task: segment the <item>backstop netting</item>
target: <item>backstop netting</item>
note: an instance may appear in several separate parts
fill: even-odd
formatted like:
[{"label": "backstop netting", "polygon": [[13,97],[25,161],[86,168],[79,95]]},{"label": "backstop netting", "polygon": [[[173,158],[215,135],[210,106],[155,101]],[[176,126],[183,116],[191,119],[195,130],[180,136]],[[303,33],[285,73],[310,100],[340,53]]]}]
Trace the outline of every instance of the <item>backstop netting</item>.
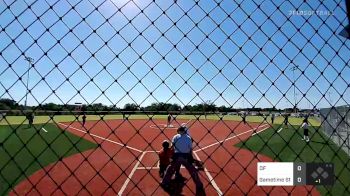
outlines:
[{"label": "backstop netting", "polygon": [[[350,86],[350,64],[349,13],[350,1],[345,0],[95,0],[0,0],[0,195],[229,195],[350,195],[349,120]],[[308,184],[298,182],[298,186],[258,186],[265,178],[259,179],[257,165],[262,162],[282,162],[324,164],[325,168],[318,169],[310,174]],[[187,153],[165,148],[170,143],[176,146],[179,131],[185,139],[180,148]],[[327,168],[335,173],[325,173]]]}]

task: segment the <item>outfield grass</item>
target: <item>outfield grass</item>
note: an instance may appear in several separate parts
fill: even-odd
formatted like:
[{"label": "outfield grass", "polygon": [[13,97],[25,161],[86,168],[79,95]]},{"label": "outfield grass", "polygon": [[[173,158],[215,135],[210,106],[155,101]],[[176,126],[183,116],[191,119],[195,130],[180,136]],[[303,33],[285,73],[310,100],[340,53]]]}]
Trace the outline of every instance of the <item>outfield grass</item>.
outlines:
[{"label": "outfield grass", "polygon": [[283,129],[279,134],[277,131],[280,127],[280,125],[275,125],[275,126],[253,137],[251,137],[247,140],[236,145],[236,146],[260,153],[268,156],[274,160],[286,162],[332,162],[335,166],[335,173],[337,177],[335,185],[331,187],[321,186],[317,186],[317,190],[323,195],[350,195],[350,159],[348,155],[334,143],[325,136],[318,127],[312,127],[310,130],[311,141],[307,143],[301,140],[304,132],[296,126]]},{"label": "outfield grass", "polygon": [[[68,132],[62,130],[53,124],[38,124],[31,128],[27,128],[27,125],[22,125],[18,126],[14,125],[8,126],[1,125],[0,128],[0,195],[5,195],[11,190],[11,186],[13,187],[26,177],[31,175],[36,171],[50,164],[58,161],[59,159],[97,147],[97,145],[91,142],[74,135]],[[42,129],[43,127],[47,132]]]},{"label": "outfield grass", "polygon": [[[52,119],[48,116],[36,116],[34,120],[34,124],[41,124],[55,122],[72,122],[77,120],[81,121],[81,117],[77,118],[76,116],[72,115],[55,115]],[[0,125],[28,124],[25,116],[9,116],[4,119],[0,121]],[[213,115],[207,115],[207,120],[220,120],[221,118],[224,120],[228,120],[241,121],[242,119],[239,115],[227,115],[223,116]],[[123,119],[123,115],[87,115],[87,120],[101,120],[101,116],[105,120],[119,119]],[[167,115],[131,115],[127,118],[132,119],[148,119],[151,117],[154,119],[162,119],[167,120]],[[261,123],[266,122],[271,123],[270,117],[265,118],[261,116],[247,116],[246,121],[251,122]],[[179,115],[176,119],[195,119],[199,118],[201,120],[205,120],[204,115]],[[290,117],[288,122],[292,125],[301,125],[303,118]],[[314,118],[309,118],[310,124],[314,126],[320,126],[320,122]],[[281,124],[285,118],[276,116],[274,124]]]}]

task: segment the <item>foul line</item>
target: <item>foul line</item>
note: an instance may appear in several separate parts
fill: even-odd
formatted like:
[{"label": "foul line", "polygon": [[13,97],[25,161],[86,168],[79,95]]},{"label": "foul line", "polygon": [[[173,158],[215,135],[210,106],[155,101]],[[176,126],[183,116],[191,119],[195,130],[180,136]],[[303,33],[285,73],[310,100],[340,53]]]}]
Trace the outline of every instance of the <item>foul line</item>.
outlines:
[{"label": "foul line", "polygon": [[141,162],[141,161],[146,153],[143,152],[138,159],[136,164],[134,166],[132,170],[128,176],[126,180],[118,193],[119,196],[121,196],[126,188],[131,179],[138,167]]},{"label": "foul line", "polygon": [[[204,171],[208,178],[210,183],[214,188],[218,194],[218,195],[222,196],[220,195],[223,195],[222,191],[220,189],[213,178],[209,172],[206,167],[204,167]],[[196,152],[193,152],[194,155],[198,161],[202,161],[201,160],[199,157]]]},{"label": "foul line", "polygon": [[[256,128],[254,128],[249,130],[236,135],[232,136],[220,141],[214,143],[199,149],[192,152],[198,152],[206,149],[219,144],[223,143],[227,141],[235,138],[241,135],[251,132],[260,128],[263,127],[267,126],[269,124],[265,124],[260,126]],[[267,128],[262,129],[259,133],[263,131],[264,131],[270,127],[265,127]]]},{"label": "foul line", "polygon": [[191,119],[187,121],[186,124],[186,125],[193,120]]},{"label": "foul line", "polygon": [[279,133],[281,132],[283,128],[281,128],[276,132]]},{"label": "foul line", "polygon": [[161,151],[153,151],[155,150],[151,151],[147,150],[149,151],[144,151],[142,152],[149,153],[157,153]]},{"label": "foul line", "polygon": [[158,166],[152,167],[153,166],[149,167],[138,167],[135,169],[140,170],[146,170],[159,169],[159,167]]},{"label": "foul line", "polygon": [[252,136],[253,136],[260,133],[261,132],[265,131],[268,127],[265,128],[252,134]]},{"label": "foul line", "polygon": [[150,125],[150,128],[159,130],[160,129],[176,129],[179,128],[174,126],[172,127],[171,127],[165,124],[157,124],[155,125]]},{"label": "foul line", "polygon": [[47,133],[48,131],[44,128],[42,127],[41,129],[45,132]]},{"label": "foul line", "polygon": [[92,134],[93,133],[88,133],[88,132],[74,127],[70,125],[68,125],[68,126],[62,123],[57,122],[59,123],[58,124],[66,126],[66,128],[70,128],[80,132],[85,133],[89,135],[103,140],[106,141],[116,144],[120,146],[125,147],[127,148],[141,153],[142,151],[138,149],[131,147],[121,143],[117,142],[116,141],[105,138],[98,135]]}]

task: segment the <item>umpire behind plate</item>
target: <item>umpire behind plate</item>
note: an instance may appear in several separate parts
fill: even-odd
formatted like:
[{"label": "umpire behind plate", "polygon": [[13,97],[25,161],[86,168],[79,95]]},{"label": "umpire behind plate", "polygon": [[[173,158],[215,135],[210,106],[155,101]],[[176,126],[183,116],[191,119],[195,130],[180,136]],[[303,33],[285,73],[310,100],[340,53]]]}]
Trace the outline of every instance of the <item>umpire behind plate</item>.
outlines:
[{"label": "umpire behind plate", "polygon": [[175,153],[174,152],[173,160],[170,164],[166,170],[164,177],[161,183],[162,188],[166,191],[168,192],[173,188],[170,185],[171,178],[175,172],[177,168],[179,168],[182,164],[187,169],[191,176],[196,186],[196,195],[205,195],[203,185],[199,177],[197,169],[193,166],[192,153],[192,141],[191,137],[187,134],[186,135],[186,131],[185,127],[181,126],[180,126],[177,131],[178,134],[175,135],[172,140],[173,145]]}]

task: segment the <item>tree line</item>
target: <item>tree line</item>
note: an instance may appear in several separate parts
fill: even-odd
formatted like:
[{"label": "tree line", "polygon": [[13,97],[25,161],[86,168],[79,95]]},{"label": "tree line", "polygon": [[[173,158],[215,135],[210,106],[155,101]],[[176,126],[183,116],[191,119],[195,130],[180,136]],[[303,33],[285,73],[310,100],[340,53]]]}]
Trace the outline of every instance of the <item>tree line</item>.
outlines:
[{"label": "tree line", "polygon": [[128,103],[123,106],[125,107],[118,107],[114,105],[107,106],[101,103],[97,103],[84,105],[79,106],[74,104],[66,104],[48,103],[40,104],[37,106],[29,106],[25,107],[24,105],[18,103],[12,99],[2,98],[0,101],[0,110],[33,110],[56,111],[74,111],[78,110],[83,111],[142,111],[180,111],[203,112],[223,112],[228,113],[228,112],[251,111],[261,112],[263,111],[267,112],[278,111],[283,111],[275,108],[237,108],[229,107],[224,105],[218,106],[211,102],[201,103],[190,105],[181,106],[175,103],[167,103],[161,102],[153,103],[147,106],[140,106],[134,103]]}]

